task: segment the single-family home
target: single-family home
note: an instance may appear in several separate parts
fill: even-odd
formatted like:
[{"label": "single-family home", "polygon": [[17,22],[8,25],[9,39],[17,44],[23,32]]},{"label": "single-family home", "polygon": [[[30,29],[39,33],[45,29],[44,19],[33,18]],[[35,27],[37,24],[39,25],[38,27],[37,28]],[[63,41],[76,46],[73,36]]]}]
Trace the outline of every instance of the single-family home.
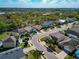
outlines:
[{"label": "single-family home", "polygon": [[65,24],[66,20],[64,19],[60,19],[59,18],[58,23],[61,25]]},{"label": "single-family home", "polygon": [[38,31],[42,29],[42,26],[40,25],[33,25],[32,27],[37,30],[38,30]]},{"label": "single-family home", "polygon": [[64,50],[65,52],[70,53],[71,53],[76,50],[76,46],[78,46],[79,45],[79,41],[75,39],[68,39],[63,41],[62,41],[58,43]]},{"label": "single-family home", "polygon": [[54,33],[50,34],[50,35],[55,42],[60,42],[66,39],[67,37],[63,34],[59,32]]},{"label": "single-family home", "polygon": [[16,41],[18,40],[13,36],[11,36],[3,41],[3,47],[5,48],[9,48],[16,47],[17,43]]},{"label": "single-family home", "polygon": [[17,48],[10,49],[6,51],[0,53],[0,59],[28,59],[23,57],[25,57],[25,54],[23,52],[23,48],[21,47],[15,47]]},{"label": "single-family home", "polygon": [[32,26],[28,26],[23,29],[29,33],[31,33],[33,31],[33,27]]},{"label": "single-family home", "polygon": [[43,21],[45,22],[41,22],[43,23],[41,24],[43,28],[46,27],[50,27],[54,25],[54,22],[52,21]]},{"label": "single-family home", "polygon": [[66,20],[67,23],[70,23],[75,21],[77,19],[75,18],[71,18],[67,17]]},{"label": "single-family home", "polygon": [[20,36],[24,35],[25,31],[24,28],[18,28],[14,30],[13,30],[11,34],[14,36],[16,36],[18,33],[19,35]]},{"label": "single-family home", "polygon": [[73,27],[72,28],[68,30],[68,34],[69,32],[71,34],[79,37],[79,25],[73,25]]},{"label": "single-family home", "polygon": [[21,29],[17,29],[20,36],[24,35],[25,31],[24,28],[19,28]]}]

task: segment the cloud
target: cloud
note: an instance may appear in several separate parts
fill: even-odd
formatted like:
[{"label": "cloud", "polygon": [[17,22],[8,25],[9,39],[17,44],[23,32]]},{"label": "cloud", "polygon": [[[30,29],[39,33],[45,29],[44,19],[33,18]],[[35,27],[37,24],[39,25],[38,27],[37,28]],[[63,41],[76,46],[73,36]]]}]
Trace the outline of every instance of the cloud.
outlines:
[{"label": "cloud", "polygon": [[62,8],[67,7],[74,7],[75,9],[75,7],[79,8],[78,4],[79,6],[79,0],[37,0],[39,1],[35,0],[0,0],[0,7],[14,7],[18,8],[16,7],[29,8],[46,8],[44,7],[49,8],[58,8],[59,7],[61,8],[64,7]]}]

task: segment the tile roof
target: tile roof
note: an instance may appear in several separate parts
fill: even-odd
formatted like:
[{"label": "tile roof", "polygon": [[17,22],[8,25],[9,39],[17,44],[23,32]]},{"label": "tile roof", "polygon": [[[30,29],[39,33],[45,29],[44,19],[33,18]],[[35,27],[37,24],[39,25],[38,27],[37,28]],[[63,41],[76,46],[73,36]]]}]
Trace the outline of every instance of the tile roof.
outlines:
[{"label": "tile roof", "polygon": [[43,27],[40,25],[33,25],[32,27],[38,30],[39,30]]}]

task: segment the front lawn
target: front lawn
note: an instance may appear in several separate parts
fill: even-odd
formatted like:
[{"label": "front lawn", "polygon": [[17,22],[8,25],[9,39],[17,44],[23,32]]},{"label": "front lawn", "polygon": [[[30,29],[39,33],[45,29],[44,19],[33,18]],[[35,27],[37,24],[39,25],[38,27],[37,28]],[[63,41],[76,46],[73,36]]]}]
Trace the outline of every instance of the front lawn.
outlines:
[{"label": "front lawn", "polygon": [[29,52],[28,55],[28,59],[35,59],[35,58],[31,52]]},{"label": "front lawn", "polygon": [[65,59],[75,59],[75,55],[73,54],[69,54],[71,55],[67,55]]},{"label": "front lawn", "polygon": [[28,55],[28,59],[43,59],[41,57],[42,55],[40,51],[36,50],[33,50],[29,52]]},{"label": "front lawn", "polygon": [[3,32],[5,33],[1,33],[0,36],[0,41],[4,40],[10,36],[10,32]]},{"label": "front lawn", "polygon": [[25,48],[29,47],[31,46],[27,43],[23,43],[25,42],[19,44],[19,46],[21,46]]},{"label": "front lawn", "polygon": [[20,40],[21,38],[22,40],[28,37],[28,38],[32,39],[31,38],[30,34],[26,32],[24,35],[20,36]]},{"label": "front lawn", "polygon": [[46,41],[44,40],[48,39],[48,36],[45,36],[40,39],[38,40],[42,41]]},{"label": "front lawn", "polygon": [[46,45],[54,51],[58,53],[62,52],[61,51],[61,50],[55,42],[51,39],[47,40],[46,44],[48,44]]}]

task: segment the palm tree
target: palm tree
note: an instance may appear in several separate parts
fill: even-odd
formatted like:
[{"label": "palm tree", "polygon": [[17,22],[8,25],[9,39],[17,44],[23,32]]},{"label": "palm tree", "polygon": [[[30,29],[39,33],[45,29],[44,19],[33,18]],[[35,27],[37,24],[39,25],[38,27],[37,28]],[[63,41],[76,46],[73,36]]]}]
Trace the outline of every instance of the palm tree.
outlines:
[{"label": "palm tree", "polygon": [[33,56],[36,58],[34,59],[39,59],[40,56],[43,55],[41,51],[35,50],[34,52],[33,50]]},{"label": "palm tree", "polygon": [[48,42],[47,42],[50,47],[55,48],[55,42],[53,40],[49,39]]}]

